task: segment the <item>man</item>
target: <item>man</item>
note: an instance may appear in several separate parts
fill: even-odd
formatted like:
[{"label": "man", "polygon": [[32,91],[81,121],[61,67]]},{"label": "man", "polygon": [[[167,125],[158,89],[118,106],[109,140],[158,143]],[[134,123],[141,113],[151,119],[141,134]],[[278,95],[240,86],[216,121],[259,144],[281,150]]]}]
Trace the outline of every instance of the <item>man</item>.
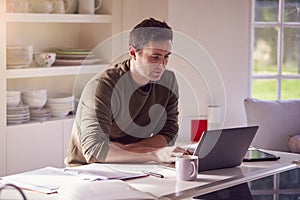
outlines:
[{"label": "man", "polygon": [[174,161],[177,150],[173,147],[166,147],[173,145],[177,137],[178,131],[178,88],[177,81],[173,72],[165,69],[171,52],[173,35],[172,29],[166,23],[150,18],[143,21],[135,27],[130,33],[129,44],[129,51],[130,59],[124,61],[108,68],[101,74],[96,76],[88,82],[82,94],[78,107],[72,132],[71,141],[68,150],[65,162],[67,166],[71,166],[97,162],[146,162],[150,161],[159,162],[165,162]]}]

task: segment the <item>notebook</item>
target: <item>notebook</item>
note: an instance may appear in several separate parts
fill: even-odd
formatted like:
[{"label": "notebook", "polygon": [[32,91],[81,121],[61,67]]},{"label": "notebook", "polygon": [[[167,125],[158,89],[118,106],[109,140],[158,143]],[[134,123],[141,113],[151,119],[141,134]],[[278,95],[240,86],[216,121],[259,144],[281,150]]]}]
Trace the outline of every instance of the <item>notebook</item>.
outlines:
[{"label": "notebook", "polygon": [[224,168],[239,166],[242,162],[245,155],[256,133],[259,126],[248,126],[246,127],[240,127],[223,129],[211,130],[204,131],[194,152],[193,155],[197,155],[199,158],[199,172],[209,170]]}]

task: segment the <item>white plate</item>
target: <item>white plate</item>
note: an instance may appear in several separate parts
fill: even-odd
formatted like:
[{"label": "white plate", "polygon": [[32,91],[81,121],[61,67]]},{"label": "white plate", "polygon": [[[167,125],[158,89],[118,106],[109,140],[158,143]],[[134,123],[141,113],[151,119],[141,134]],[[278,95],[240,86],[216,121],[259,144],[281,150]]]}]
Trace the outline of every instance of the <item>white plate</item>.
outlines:
[{"label": "white plate", "polygon": [[25,65],[7,65],[7,69],[17,69],[24,68],[27,66]]},{"label": "white plate", "polygon": [[54,66],[67,66],[84,65],[89,65],[98,64],[102,61],[99,59],[90,59],[82,60],[74,59],[76,60],[68,59],[56,59],[53,65]]},{"label": "white plate", "polygon": [[7,118],[21,118],[28,117],[31,115],[28,113],[24,113],[20,114],[9,114],[8,113]]},{"label": "white plate", "polygon": [[7,111],[29,111],[29,106],[27,105],[19,105],[15,107],[7,107]]}]

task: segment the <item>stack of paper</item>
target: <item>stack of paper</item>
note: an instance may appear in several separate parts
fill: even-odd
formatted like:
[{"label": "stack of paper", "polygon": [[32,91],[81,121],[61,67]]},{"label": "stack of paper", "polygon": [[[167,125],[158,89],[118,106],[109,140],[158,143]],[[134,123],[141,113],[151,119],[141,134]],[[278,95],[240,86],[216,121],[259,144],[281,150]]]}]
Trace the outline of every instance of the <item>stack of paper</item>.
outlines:
[{"label": "stack of paper", "polygon": [[76,167],[68,168],[61,168],[47,167],[31,171],[4,177],[1,178],[1,182],[14,184],[21,188],[44,193],[49,194],[57,192],[59,188],[66,185],[77,184],[82,184],[85,182],[89,182],[97,180],[102,180],[101,182],[105,182],[103,180],[110,180],[114,179],[117,180],[121,180],[140,177],[147,176],[143,173],[134,173],[121,171],[103,164],[90,164]]}]

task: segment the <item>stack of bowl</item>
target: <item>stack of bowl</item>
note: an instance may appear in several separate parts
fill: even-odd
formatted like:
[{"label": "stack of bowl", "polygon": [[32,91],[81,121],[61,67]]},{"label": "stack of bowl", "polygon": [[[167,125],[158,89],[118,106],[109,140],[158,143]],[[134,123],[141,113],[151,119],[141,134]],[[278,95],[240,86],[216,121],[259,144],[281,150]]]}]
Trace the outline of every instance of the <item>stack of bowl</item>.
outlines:
[{"label": "stack of bowl", "polygon": [[74,110],[74,96],[70,95],[72,94],[60,93],[52,93],[54,94],[49,94],[47,102],[46,106],[47,105],[50,109],[53,117],[64,117]]},{"label": "stack of bowl", "polygon": [[7,56],[6,54],[7,60],[7,69],[11,69],[28,67],[32,62],[33,56],[33,45],[29,44],[31,45],[8,45],[6,50]]},{"label": "stack of bowl", "polygon": [[6,96],[6,101],[7,107],[15,107],[20,103],[21,97],[21,92],[19,91],[7,91]]},{"label": "stack of bowl", "polygon": [[43,90],[35,90],[24,92],[22,92],[22,100],[24,104],[28,105],[30,109],[35,108],[41,108],[46,104],[47,100],[47,90],[41,89]]}]

